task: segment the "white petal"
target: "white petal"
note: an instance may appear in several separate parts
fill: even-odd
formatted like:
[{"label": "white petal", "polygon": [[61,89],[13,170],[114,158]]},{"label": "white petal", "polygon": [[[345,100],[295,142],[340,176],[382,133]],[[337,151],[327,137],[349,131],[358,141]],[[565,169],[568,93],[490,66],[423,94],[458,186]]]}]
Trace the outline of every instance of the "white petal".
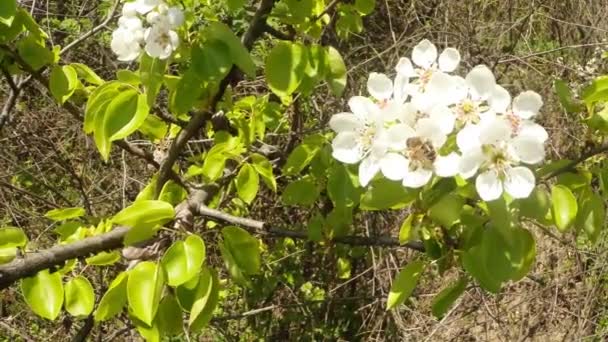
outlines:
[{"label": "white petal", "polygon": [[406,102],[402,107],[401,116],[400,114],[399,120],[403,123],[407,124],[411,126],[414,126],[418,118],[418,109],[413,102]]},{"label": "white petal", "polygon": [[184,21],[184,15],[182,10],[176,7],[172,7],[168,9],[167,15],[170,27],[172,28],[176,28],[182,25]]},{"label": "white petal", "polygon": [[475,67],[467,74],[465,79],[473,97],[476,99],[487,99],[492,90],[493,90],[496,83],[494,75],[488,67],[484,65],[479,65]]},{"label": "white petal", "polygon": [[455,70],[460,62],[461,57],[459,51],[453,48],[446,48],[441,54],[438,59],[439,69],[445,72],[451,72]]},{"label": "white petal", "polygon": [[489,144],[494,145],[502,141],[506,141],[510,139],[511,134],[512,130],[509,122],[502,117],[498,116],[492,119],[488,119],[480,122],[480,133],[479,137],[480,141],[483,145]]},{"label": "white petal", "polygon": [[451,80],[452,86],[448,94],[445,95],[449,97],[447,101],[448,103],[453,104],[458,103],[464,100],[468,95],[469,90],[465,79],[457,75],[453,75]]},{"label": "white petal", "polygon": [[537,139],[525,136],[517,136],[511,141],[509,145],[511,153],[517,158],[523,162],[529,164],[535,164],[541,162],[545,157],[544,143]]},{"label": "white petal", "polygon": [[405,148],[407,139],[415,135],[415,131],[408,125],[404,124],[397,124],[387,128],[385,138],[389,148],[396,149],[401,149]]},{"label": "white petal", "polygon": [[511,102],[511,97],[509,93],[506,89],[499,85],[495,85],[495,86],[490,94],[488,101],[493,111],[497,113],[505,113],[507,109]]},{"label": "white petal", "polygon": [[481,198],[485,201],[492,201],[498,199],[502,193],[503,189],[501,180],[500,180],[496,171],[492,170],[488,170],[477,177],[476,182],[476,187],[477,191]]},{"label": "white petal", "polygon": [[513,101],[513,109],[514,113],[524,119],[528,119],[536,115],[539,111],[543,104],[542,99],[540,95],[532,91],[526,91],[519,94]]},{"label": "white petal", "polygon": [[415,64],[423,68],[427,69],[436,61],[437,57],[437,50],[435,46],[429,40],[425,39],[419,43],[413,48],[412,55],[412,59]]},{"label": "white petal", "polygon": [[357,142],[358,137],[355,133],[349,132],[342,132],[337,135],[334,139],[332,143],[332,156],[336,159],[344,163],[350,164],[357,163],[362,157],[362,152],[360,147]]},{"label": "white petal", "polygon": [[426,92],[430,97],[430,102],[434,105],[451,105],[456,98],[456,96],[452,95],[455,91],[455,88],[458,84],[456,79],[452,76],[442,72],[435,72],[431,77],[428,84],[426,88]]},{"label": "white petal", "polygon": [[391,98],[393,91],[393,82],[384,74],[372,72],[369,76],[367,83],[367,89],[371,96],[380,101],[387,100]]},{"label": "white petal", "polygon": [[391,180],[402,180],[408,168],[409,162],[403,155],[396,153],[388,153],[381,159],[380,164],[380,168],[382,172],[385,177]]},{"label": "white petal", "polygon": [[360,119],[365,122],[375,122],[379,115],[379,109],[376,104],[373,103],[373,101],[366,97],[360,96],[354,96],[349,99],[348,104],[353,114],[357,116]]},{"label": "white petal", "polygon": [[418,188],[423,186],[427,184],[430,180],[432,176],[432,171],[423,168],[419,168],[413,171],[408,169],[405,174],[403,180],[402,184],[407,187],[414,188]]},{"label": "white petal", "polygon": [[408,92],[409,78],[401,73],[398,73],[395,78],[394,83],[394,94],[393,94],[395,102],[402,104],[407,100]]},{"label": "white petal", "polygon": [[382,121],[390,122],[396,120],[401,116],[403,109],[402,103],[394,100],[390,100],[385,102],[381,108],[380,113],[380,117]]},{"label": "white petal", "polygon": [[359,166],[359,180],[360,184],[364,187],[368,185],[371,180],[377,174],[380,169],[380,165],[379,165],[378,161],[373,158],[368,157],[363,160]]},{"label": "white petal", "polygon": [[329,122],[329,127],[337,133],[351,131],[355,131],[363,127],[363,123],[354,115],[350,113],[339,113],[332,116]]},{"label": "white petal", "polygon": [[395,68],[396,72],[399,74],[409,78],[413,77],[417,75],[412,64],[412,63],[409,58],[403,57],[399,59],[399,61]]},{"label": "white petal", "polygon": [[481,147],[480,137],[480,129],[478,125],[472,124],[468,124],[458,132],[456,141],[459,148],[461,152],[466,153],[467,151],[476,149]]},{"label": "white petal", "polygon": [[137,0],[133,3],[136,5],[136,11],[143,15],[147,13],[153,9],[160,4],[160,0]]},{"label": "white petal", "polygon": [[471,149],[461,156],[458,165],[459,172],[463,178],[467,179],[475,175],[481,165],[485,159],[485,157],[480,148]]},{"label": "white petal", "polygon": [[442,132],[440,125],[429,118],[424,118],[419,120],[416,126],[416,135],[426,139],[430,140],[433,146],[438,150],[444,144],[448,137]]},{"label": "white petal", "polygon": [[432,108],[429,115],[430,119],[438,124],[443,134],[449,134],[453,131],[456,118],[452,111],[446,106],[439,105]]},{"label": "white petal", "polygon": [[435,160],[434,165],[435,172],[438,176],[443,177],[451,177],[457,175],[459,172],[459,166],[461,158],[457,153],[452,152],[446,156],[437,156]]},{"label": "white petal", "polygon": [[548,139],[548,134],[544,127],[530,120],[523,120],[520,124],[519,133],[518,131],[518,136],[524,136],[534,138],[538,140],[543,143]]},{"label": "white petal", "polygon": [[153,41],[149,41],[145,46],[145,48],[146,52],[149,56],[163,59],[163,58],[166,54],[164,46],[162,46]]},{"label": "white petal", "polygon": [[520,166],[521,167],[516,167],[506,170],[506,176],[504,182],[504,188],[506,192],[514,198],[527,198],[530,194],[534,188],[535,184],[535,177],[533,173],[530,169]]}]

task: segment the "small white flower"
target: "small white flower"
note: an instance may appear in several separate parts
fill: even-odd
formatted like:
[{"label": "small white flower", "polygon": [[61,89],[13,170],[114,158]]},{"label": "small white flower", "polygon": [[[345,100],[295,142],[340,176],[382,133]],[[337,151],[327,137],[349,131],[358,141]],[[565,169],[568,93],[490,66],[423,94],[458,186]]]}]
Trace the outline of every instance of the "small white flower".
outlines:
[{"label": "small white flower", "polygon": [[486,201],[491,201],[499,198],[504,190],[514,198],[527,198],[535,186],[535,177],[531,170],[524,166],[520,166],[519,163],[536,164],[542,161],[545,156],[544,146],[538,138],[527,136],[512,136],[509,122],[501,116],[486,119],[475,125],[468,126],[466,130],[466,139],[458,139],[457,144],[462,152],[462,156],[459,164],[460,174],[467,179],[474,176],[477,171],[482,170],[476,181],[476,189],[481,198]]},{"label": "small white flower", "polygon": [[136,59],[140,55],[141,49],[140,43],[141,35],[139,31],[134,31],[121,27],[120,27],[112,33],[111,50],[118,56],[118,60],[123,61],[131,61]]},{"label": "small white flower", "polygon": [[179,45],[179,38],[176,32],[167,28],[165,25],[159,24],[153,26],[146,31],[145,38],[146,45],[145,46],[145,52],[152,57],[161,59],[165,59],[171,56],[172,52],[176,50]]},{"label": "small white flower", "polygon": [[146,20],[149,24],[154,25],[163,25],[170,29],[175,29],[182,25],[184,21],[184,15],[182,10],[177,7],[169,7],[164,4],[160,4],[155,11],[150,11],[146,16]]},{"label": "small white flower", "polygon": [[[424,39],[413,48],[411,61],[407,58],[401,58],[398,65],[402,74],[411,78],[417,78],[409,88],[411,93],[424,92],[433,75],[437,72],[449,73],[454,71],[458,66],[460,62],[460,55],[459,51],[453,48],[447,48],[438,56],[438,52],[436,46],[426,39]],[[418,67],[416,68],[412,65],[412,61]]]},{"label": "small white flower", "polygon": [[492,108],[496,113],[503,114],[511,125],[512,131],[512,135],[527,136],[538,138],[541,142],[545,142],[548,138],[548,134],[542,126],[534,122],[533,119],[538,113],[543,104],[541,96],[533,91],[525,91],[516,96],[511,104],[511,97],[507,90],[496,84],[489,102]]}]

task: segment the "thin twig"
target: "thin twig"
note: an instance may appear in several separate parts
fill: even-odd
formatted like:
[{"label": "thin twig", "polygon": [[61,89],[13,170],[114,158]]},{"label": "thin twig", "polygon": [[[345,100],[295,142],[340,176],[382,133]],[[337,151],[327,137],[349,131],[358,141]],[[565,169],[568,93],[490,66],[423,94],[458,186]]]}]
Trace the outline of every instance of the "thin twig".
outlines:
[{"label": "thin twig", "polygon": [[115,0],[115,1],[109,12],[107,16],[101,23],[84,34],[64,47],[59,53],[62,54],[81,43],[101,30],[113,19],[116,12],[119,4],[120,4],[120,0]]},{"label": "thin twig", "polygon": [[559,175],[566,172],[571,171],[579,164],[597,155],[603,154],[608,152],[608,144],[604,144],[593,149],[588,152],[583,154],[578,158],[568,163],[562,167],[551,172],[541,178],[546,181]]}]

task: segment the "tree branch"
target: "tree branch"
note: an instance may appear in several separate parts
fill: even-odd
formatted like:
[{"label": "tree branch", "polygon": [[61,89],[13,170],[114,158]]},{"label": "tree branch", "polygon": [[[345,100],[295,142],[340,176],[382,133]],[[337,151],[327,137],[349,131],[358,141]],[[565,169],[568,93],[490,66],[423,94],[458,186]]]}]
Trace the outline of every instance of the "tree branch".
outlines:
[{"label": "tree branch", "polygon": [[542,177],[543,180],[548,180],[566,172],[571,171],[579,164],[583,162],[592,157],[608,152],[608,144],[603,144],[592,149],[586,153],[584,153],[578,158],[568,163],[562,167],[551,172]]},{"label": "tree branch", "polygon": [[[215,209],[210,208],[202,203],[197,209],[195,214],[232,224],[238,225],[253,233],[274,237],[287,237],[295,239],[305,240],[309,239],[308,234],[304,232],[285,230],[269,227],[265,222],[231,215]],[[345,236],[333,238],[333,242],[356,246],[398,247],[402,247],[412,249],[420,252],[424,252],[424,246],[419,242],[409,242],[402,245],[396,238],[385,236],[368,237],[366,236]]]},{"label": "tree branch", "polygon": [[[160,167],[156,190],[156,196],[158,196],[161,190],[168,179],[174,165],[187,143],[204,125],[206,121],[212,118],[216,106],[222,97],[231,80],[237,78],[238,70],[234,66],[230,73],[221,81],[218,92],[214,97],[208,110],[199,111],[195,113],[186,127],[182,129],[176,139],[172,143],[166,158]],[[250,51],[253,46],[254,42],[263,34],[266,26],[266,19],[273,7],[275,0],[262,0],[252,19],[250,26],[243,36],[242,41],[243,45]]]},{"label": "tree branch", "polygon": [[107,17],[98,25],[75,40],[71,42],[63,48],[59,53],[62,54],[81,43],[101,30],[113,19],[116,13],[119,3],[120,5],[120,0],[116,0],[108,13]]}]

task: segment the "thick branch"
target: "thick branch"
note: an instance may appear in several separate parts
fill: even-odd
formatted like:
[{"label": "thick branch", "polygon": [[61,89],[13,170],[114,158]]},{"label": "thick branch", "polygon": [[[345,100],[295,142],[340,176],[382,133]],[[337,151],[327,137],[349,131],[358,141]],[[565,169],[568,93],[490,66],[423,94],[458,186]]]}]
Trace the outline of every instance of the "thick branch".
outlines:
[{"label": "thick branch", "polygon": [[60,245],[28,255],[23,258],[19,258],[7,264],[0,265],[0,290],[6,288],[19,279],[32,276],[40,271],[61,265],[68,260],[79,258],[94,254],[99,252],[118,248],[123,245],[123,238],[129,229],[126,227],[118,227],[107,233],[100,235],[87,238],[68,245]]},{"label": "thick branch", "polygon": [[[252,232],[257,234],[275,237],[287,237],[295,239],[307,240],[309,238],[307,232],[292,231],[269,227],[265,222],[231,215],[208,207],[203,204],[200,205],[196,214],[228,223],[238,225]],[[356,246],[400,247],[404,247],[418,251],[424,252],[424,246],[419,242],[411,242],[401,245],[397,239],[387,236],[368,237],[364,236],[344,236],[342,237],[337,237],[332,240],[334,242]]]},{"label": "thick branch", "polygon": [[[169,178],[169,174],[172,170],[173,166],[189,140],[204,126],[205,122],[211,118],[217,104],[221,99],[232,78],[233,78],[238,70],[235,68],[222,80],[218,91],[209,107],[211,111],[205,110],[199,111],[195,113],[186,127],[182,129],[177,137],[173,142],[168,152],[167,157],[160,167],[156,188],[157,196],[164,185]],[[275,0],[262,0],[252,19],[251,24],[243,36],[242,41],[243,45],[250,51],[254,43],[264,32],[266,27],[266,19],[273,7]]]}]

